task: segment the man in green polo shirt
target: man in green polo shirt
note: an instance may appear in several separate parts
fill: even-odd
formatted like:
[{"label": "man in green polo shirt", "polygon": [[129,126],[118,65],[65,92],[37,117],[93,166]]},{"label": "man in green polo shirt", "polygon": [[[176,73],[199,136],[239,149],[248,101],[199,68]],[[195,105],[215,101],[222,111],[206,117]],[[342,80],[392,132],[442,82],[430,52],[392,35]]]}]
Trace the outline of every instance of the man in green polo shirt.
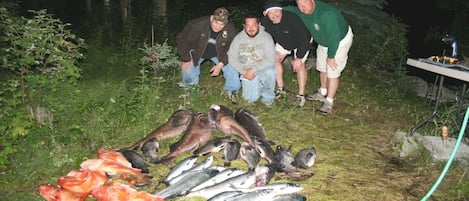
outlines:
[{"label": "man in green polo shirt", "polygon": [[351,28],[340,12],[334,7],[321,1],[311,0],[296,0],[297,7],[291,6],[283,8],[296,14],[300,17],[318,45],[317,50],[317,69],[320,73],[320,87],[318,91],[307,96],[307,100],[318,100],[323,102],[322,106],[316,112],[326,115],[332,113],[332,108],[333,104],[339,84],[339,78],[346,65],[349,51],[353,41],[353,33]]}]

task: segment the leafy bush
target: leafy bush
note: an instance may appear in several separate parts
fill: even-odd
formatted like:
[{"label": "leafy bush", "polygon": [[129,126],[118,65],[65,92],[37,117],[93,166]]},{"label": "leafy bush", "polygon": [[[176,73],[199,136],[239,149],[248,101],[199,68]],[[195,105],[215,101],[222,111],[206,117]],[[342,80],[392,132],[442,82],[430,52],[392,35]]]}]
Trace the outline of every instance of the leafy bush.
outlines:
[{"label": "leafy bush", "polygon": [[138,84],[142,87],[149,84],[151,85],[157,83],[166,82],[164,75],[172,72],[174,73],[178,68],[180,63],[178,58],[173,47],[168,45],[166,41],[162,44],[157,44],[150,46],[145,43],[143,48],[139,48],[143,53],[143,57],[140,59],[141,63],[140,75],[137,80]]},{"label": "leafy bush", "polygon": [[23,17],[15,17],[9,13],[6,8],[0,8],[0,28],[4,29],[4,34],[0,36],[0,44],[3,48],[0,51],[2,69],[10,73],[8,75],[9,82],[4,83],[0,91],[1,96],[0,103],[2,110],[0,117],[2,124],[0,127],[0,141],[2,145],[0,148],[0,169],[5,168],[8,155],[15,152],[15,145],[20,136],[24,136],[28,134],[28,130],[33,126],[33,120],[28,114],[25,108],[30,108],[30,113],[39,123],[44,123],[43,118],[39,119],[35,111],[39,108],[43,111],[51,112],[48,108],[41,107],[43,94],[50,90],[56,90],[58,84],[65,81],[75,85],[81,75],[81,70],[76,64],[84,56],[79,52],[85,47],[84,40],[75,36],[66,28],[71,24],[64,24],[60,20],[55,19],[44,10],[38,11],[29,11],[34,15],[32,19],[28,19]]},{"label": "leafy bush", "polygon": [[59,20],[46,13],[46,10],[36,11],[29,11],[35,15],[32,19],[10,17],[4,9],[1,15],[4,25],[6,34],[2,39],[2,43],[8,47],[2,50],[3,60],[3,67],[12,72],[21,83],[21,88],[23,96],[22,104],[28,104],[24,98],[29,98],[31,104],[40,105],[40,97],[43,90],[48,89],[54,90],[57,84],[61,81],[67,81],[74,84],[81,77],[80,69],[75,63],[84,57],[79,51],[84,47],[84,41],[76,36],[65,28],[71,24],[64,24]]}]

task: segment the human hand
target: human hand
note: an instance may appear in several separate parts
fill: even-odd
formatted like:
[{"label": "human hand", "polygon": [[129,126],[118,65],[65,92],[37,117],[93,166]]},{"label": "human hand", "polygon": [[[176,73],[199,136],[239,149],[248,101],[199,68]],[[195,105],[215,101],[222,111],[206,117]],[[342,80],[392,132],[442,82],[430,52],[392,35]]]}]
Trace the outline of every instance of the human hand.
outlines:
[{"label": "human hand", "polygon": [[214,77],[215,77],[219,75],[224,64],[220,62],[220,63],[217,64],[213,66],[210,70],[211,76]]},{"label": "human hand", "polygon": [[338,65],[337,64],[334,58],[327,58],[326,61],[326,66],[331,68],[332,70],[336,70]]},{"label": "human hand", "polygon": [[295,72],[295,73],[299,71],[302,65],[302,59],[296,58],[292,60],[291,63],[293,72]]},{"label": "human hand", "polygon": [[190,62],[182,62],[181,65],[181,69],[183,72],[187,70],[189,67],[190,66],[192,65],[192,61],[188,61]]},{"label": "human hand", "polygon": [[251,69],[246,69],[244,75],[245,78],[249,80],[253,80],[256,76],[255,72]]}]

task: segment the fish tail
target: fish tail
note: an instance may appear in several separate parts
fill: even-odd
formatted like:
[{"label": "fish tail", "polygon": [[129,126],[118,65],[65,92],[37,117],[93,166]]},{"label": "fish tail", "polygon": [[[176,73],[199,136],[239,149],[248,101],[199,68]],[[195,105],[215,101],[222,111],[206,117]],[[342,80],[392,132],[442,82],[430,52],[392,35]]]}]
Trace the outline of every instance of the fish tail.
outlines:
[{"label": "fish tail", "polygon": [[171,156],[169,155],[165,157],[158,161],[156,164],[162,164],[167,165],[173,161],[176,157],[175,156]]}]

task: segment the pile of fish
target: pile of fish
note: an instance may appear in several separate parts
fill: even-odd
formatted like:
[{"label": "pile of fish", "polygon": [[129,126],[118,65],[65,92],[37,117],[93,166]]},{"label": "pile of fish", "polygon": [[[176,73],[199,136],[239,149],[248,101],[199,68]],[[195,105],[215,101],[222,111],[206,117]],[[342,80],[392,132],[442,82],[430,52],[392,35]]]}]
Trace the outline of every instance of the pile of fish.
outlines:
[{"label": "pile of fish", "polygon": [[[302,195],[296,193],[303,188],[293,183],[268,184],[272,177],[278,172],[283,173],[283,178],[298,181],[305,180],[312,176],[314,172],[306,170],[315,164],[316,156],[316,151],[314,147],[310,146],[302,149],[294,155],[290,151],[292,147],[286,147],[266,137],[265,130],[257,116],[246,108],[239,108],[236,112],[223,105],[211,105],[207,113],[197,112],[187,109],[178,110],[169,118],[167,122],[139,141],[126,149],[120,151],[125,152],[133,152],[133,157],[127,157],[129,161],[140,161],[132,166],[144,170],[148,169],[144,161],[150,161],[150,163],[168,165],[176,159],[181,153],[192,152],[191,156],[177,163],[162,182],[167,186],[156,194],[164,198],[172,198],[181,196],[192,197],[203,197],[210,200],[228,200],[229,195],[234,199],[247,199],[251,200],[276,198],[282,195],[292,197],[291,199],[281,198],[287,200],[301,200]],[[158,158],[159,146],[160,141],[168,138],[177,136],[183,134],[176,143],[172,144],[168,154]],[[211,153],[223,151],[223,166],[211,165],[214,159]],[[231,162],[239,159],[247,163],[248,169],[243,171],[239,168],[232,167]],[[224,133],[224,137],[215,137],[211,135],[214,130],[218,130]],[[205,157],[203,161],[194,165],[197,159]],[[140,149],[143,156],[138,156],[137,150]],[[266,163],[260,163],[263,158]]]},{"label": "pile of fish", "polygon": [[246,171],[239,168],[227,167],[211,165],[214,157],[210,155],[199,163],[194,164],[198,156],[191,156],[184,159],[175,165],[170,171],[164,180],[167,187],[156,193],[159,196],[165,198],[173,198],[181,196],[190,197],[201,197],[210,200],[268,200],[285,199],[285,196],[295,196],[301,200],[305,200],[304,196],[297,193],[304,188],[297,184],[291,183],[278,183],[272,184],[256,185],[257,181],[271,177],[270,173],[259,168],[254,171]]},{"label": "pile of fish", "polygon": [[46,184],[39,185],[39,193],[46,201],[84,201],[89,195],[100,201],[133,200],[162,201],[163,197],[143,191],[139,191],[131,186],[147,185],[151,184],[151,180],[141,173],[141,169],[133,168],[131,163],[124,157],[122,153],[111,150],[103,149],[99,149],[97,153],[98,158],[87,159],[81,163],[79,170],[72,170],[67,175],[59,177],[58,181],[58,185]]},{"label": "pile of fish", "polygon": [[[182,109],[175,111],[166,123],[157,128],[147,136],[130,146],[116,151],[102,149],[98,150],[98,159],[89,159],[83,162],[80,170],[71,172],[66,177],[68,181],[60,177],[58,186],[46,184],[39,187],[41,196],[48,201],[69,200],[83,200],[90,195],[99,200],[160,200],[179,197],[200,197],[210,200],[306,200],[305,196],[298,193],[304,188],[294,183],[269,183],[277,172],[282,173],[283,178],[295,181],[301,181],[309,178],[315,174],[307,169],[314,165],[316,158],[316,150],[311,146],[302,149],[294,155],[290,152],[291,147],[286,147],[267,138],[264,129],[257,116],[245,108],[240,108],[235,112],[224,105],[211,105],[208,112],[195,112],[189,109]],[[169,166],[180,155],[187,152],[191,153],[190,157],[185,158],[174,165],[164,179],[154,183],[148,165],[153,164],[159,164]],[[178,141],[170,146],[168,154],[158,158],[160,141],[174,137],[179,137]],[[164,182],[165,188],[150,192],[136,190],[143,186],[157,186]],[[214,159],[213,153],[223,151],[223,166],[213,165]],[[247,170],[232,166],[233,160],[242,160],[247,164]],[[226,135],[222,137],[211,136],[214,130],[222,131]],[[81,178],[83,174],[94,175],[89,178]],[[266,163],[260,163],[263,158]],[[196,163],[198,159],[202,160]]]}]

